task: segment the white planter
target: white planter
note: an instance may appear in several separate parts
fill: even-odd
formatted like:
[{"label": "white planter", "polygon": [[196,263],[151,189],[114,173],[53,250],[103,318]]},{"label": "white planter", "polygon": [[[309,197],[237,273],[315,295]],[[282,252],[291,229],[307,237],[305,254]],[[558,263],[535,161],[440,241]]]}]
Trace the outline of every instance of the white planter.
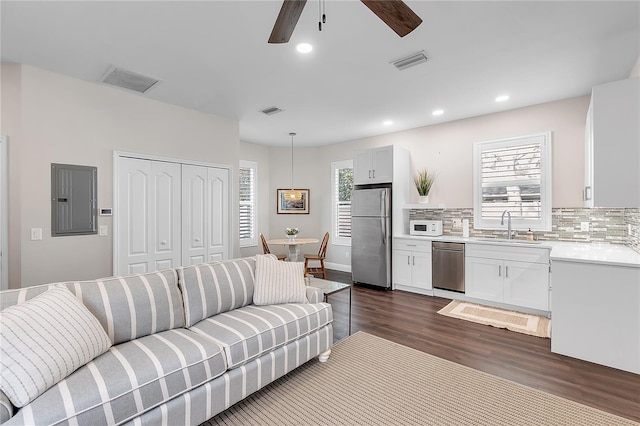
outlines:
[{"label": "white planter", "polygon": [[427,196],[419,196],[419,203],[424,204],[428,204],[429,202],[429,195],[425,195]]}]

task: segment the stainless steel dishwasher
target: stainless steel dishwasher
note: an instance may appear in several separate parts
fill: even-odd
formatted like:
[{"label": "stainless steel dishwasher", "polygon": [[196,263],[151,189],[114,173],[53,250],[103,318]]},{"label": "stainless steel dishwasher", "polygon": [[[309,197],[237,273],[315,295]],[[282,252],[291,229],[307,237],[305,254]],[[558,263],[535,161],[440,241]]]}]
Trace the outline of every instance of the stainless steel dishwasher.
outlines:
[{"label": "stainless steel dishwasher", "polygon": [[465,243],[440,242],[432,241],[432,279],[434,288],[442,289],[465,293],[464,251]]}]

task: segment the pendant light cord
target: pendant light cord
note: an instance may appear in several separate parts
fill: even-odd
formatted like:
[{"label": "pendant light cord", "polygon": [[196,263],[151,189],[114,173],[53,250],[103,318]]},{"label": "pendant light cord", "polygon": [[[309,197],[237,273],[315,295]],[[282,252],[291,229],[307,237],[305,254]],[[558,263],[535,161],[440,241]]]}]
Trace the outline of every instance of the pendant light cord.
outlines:
[{"label": "pendant light cord", "polygon": [[294,136],[297,134],[292,132],[288,134],[291,136],[291,188],[293,191],[294,187]]}]

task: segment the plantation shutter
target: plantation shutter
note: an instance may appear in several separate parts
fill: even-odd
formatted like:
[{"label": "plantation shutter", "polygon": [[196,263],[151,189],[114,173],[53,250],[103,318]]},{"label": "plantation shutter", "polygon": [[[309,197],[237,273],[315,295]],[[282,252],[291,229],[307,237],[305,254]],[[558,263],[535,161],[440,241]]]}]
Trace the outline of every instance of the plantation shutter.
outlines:
[{"label": "plantation shutter", "polygon": [[536,143],[525,144],[485,149],[481,151],[482,213],[482,219],[494,219],[499,218],[504,210],[511,212],[512,218],[538,220],[542,219],[541,188],[542,184],[541,157],[541,143]]},{"label": "plantation shutter", "polygon": [[334,184],[335,184],[334,191],[336,202],[335,210],[336,214],[336,235],[340,238],[351,238],[351,200],[350,198],[353,178],[352,173],[352,169],[337,168],[335,169]]},{"label": "plantation shutter", "polygon": [[239,235],[241,245],[255,242],[255,169],[252,167],[240,167],[239,170]]}]

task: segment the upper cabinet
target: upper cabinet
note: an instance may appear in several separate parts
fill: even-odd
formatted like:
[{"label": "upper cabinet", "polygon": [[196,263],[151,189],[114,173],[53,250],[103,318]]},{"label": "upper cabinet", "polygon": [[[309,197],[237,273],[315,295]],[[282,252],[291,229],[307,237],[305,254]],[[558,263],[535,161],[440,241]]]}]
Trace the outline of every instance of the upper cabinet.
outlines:
[{"label": "upper cabinet", "polygon": [[354,151],[354,185],[364,184],[387,183],[393,182],[393,145],[379,148]]},{"label": "upper cabinet", "polygon": [[640,207],[640,78],[636,77],[594,87],[586,120],[585,141],[585,184],[583,195],[585,207]]}]

